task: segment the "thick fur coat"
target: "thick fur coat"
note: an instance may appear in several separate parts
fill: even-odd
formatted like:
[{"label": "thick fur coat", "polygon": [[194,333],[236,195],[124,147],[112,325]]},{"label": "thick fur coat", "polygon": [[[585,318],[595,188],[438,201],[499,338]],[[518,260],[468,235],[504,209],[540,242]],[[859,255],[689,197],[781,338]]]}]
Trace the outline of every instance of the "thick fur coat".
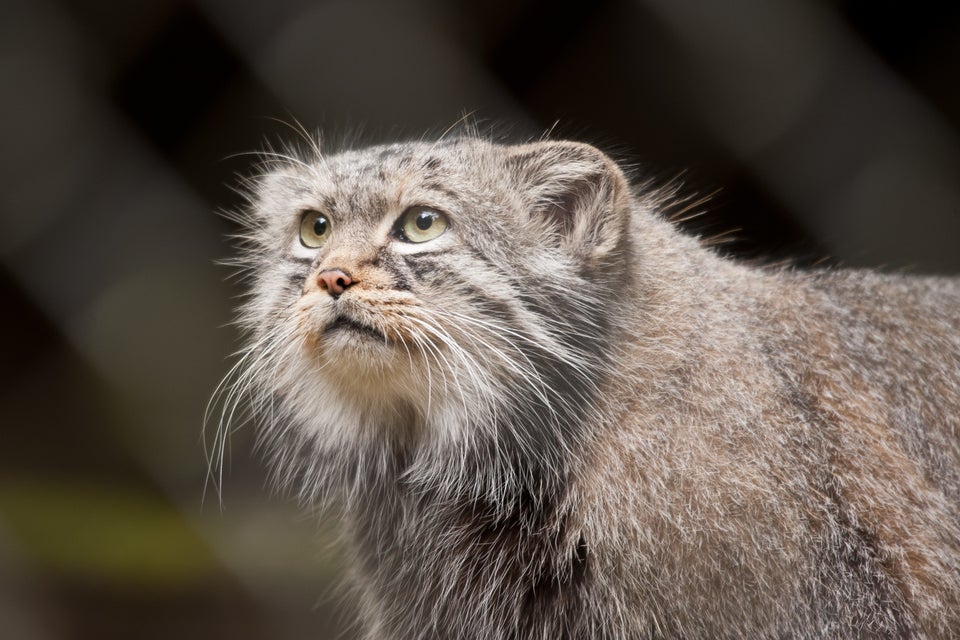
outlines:
[{"label": "thick fur coat", "polygon": [[[276,155],[252,189],[241,258],[252,288],[240,318],[250,340],[227,393],[227,409],[246,401],[257,414],[281,481],[340,517],[368,638],[948,638],[960,633],[960,280],[882,275],[865,271],[764,269],[723,259],[664,220],[658,194],[633,191],[616,163],[590,146],[562,141],[503,146],[468,137],[432,143],[401,144],[333,154]],[[426,241],[411,241],[413,214],[444,229]]]}]

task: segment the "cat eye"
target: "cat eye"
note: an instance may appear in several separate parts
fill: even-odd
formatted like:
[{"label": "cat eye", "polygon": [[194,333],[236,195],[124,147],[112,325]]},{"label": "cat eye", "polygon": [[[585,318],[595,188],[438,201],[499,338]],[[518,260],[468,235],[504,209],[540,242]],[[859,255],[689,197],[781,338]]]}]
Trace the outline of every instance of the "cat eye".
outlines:
[{"label": "cat eye", "polygon": [[446,229],[448,225],[448,220],[444,214],[429,208],[421,206],[417,206],[407,209],[399,220],[398,233],[401,239],[413,243],[422,243],[433,239],[441,235]]},{"label": "cat eye", "polygon": [[315,249],[321,247],[329,237],[331,225],[329,218],[321,212],[311,210],[304,213],[301,219],[300,228],[300,241],[303,246],[308,248]]}]

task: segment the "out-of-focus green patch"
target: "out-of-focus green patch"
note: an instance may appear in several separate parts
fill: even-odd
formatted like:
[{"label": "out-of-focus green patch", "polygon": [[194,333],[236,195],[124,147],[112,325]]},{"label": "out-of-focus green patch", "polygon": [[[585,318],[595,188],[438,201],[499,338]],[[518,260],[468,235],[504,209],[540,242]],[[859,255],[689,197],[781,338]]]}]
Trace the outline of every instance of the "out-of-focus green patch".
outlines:
[{"label": "out-of-focus green patch", "polygon": [[32,561],[51,570],[75,575],[79,578],[116,581],[145,585],[175,584],[195,581],[215,571],[217,562],[201,539],[194,533],[173,506],[152,495],[103,485],[51,480],[33,482],[4,480],[0,481],[0,519],[24,552],[30,555]]}]

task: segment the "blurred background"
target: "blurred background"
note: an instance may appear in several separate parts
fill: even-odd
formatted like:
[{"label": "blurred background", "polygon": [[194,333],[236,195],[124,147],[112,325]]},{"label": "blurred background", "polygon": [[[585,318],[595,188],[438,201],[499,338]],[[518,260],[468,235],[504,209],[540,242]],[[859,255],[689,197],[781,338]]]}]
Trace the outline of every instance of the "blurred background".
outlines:
[{"label": "blurred background", "polygon": [[141,2],[4,0],[0,8],[0,329],[0,637],[15,639],[157,638],[304,639],[350,637],[351,604],[335,585],[343,569],[329,533],[332,523],[303,514],[288,497],[272,493],[249,424],[233,433],[221,492],[208,485],[202,422],[204,408],[239,343],[229,323],[238,290],[215,260],[229,256],[229,224],[214,211],[238,207],[237,176],[252,172],[250,151],[295,135],[288,123],[372,143],[442,131],[466,114],[518,141],[545,133],[592,142],[661,184],[679,177],[686,193],[712,196],[693,230],[717,238],[722,251],[742,257],[946,273],[960,273],[960,3],[886,0],[605,0],[571,4],[532,0],[458,2],[147,0]]}]

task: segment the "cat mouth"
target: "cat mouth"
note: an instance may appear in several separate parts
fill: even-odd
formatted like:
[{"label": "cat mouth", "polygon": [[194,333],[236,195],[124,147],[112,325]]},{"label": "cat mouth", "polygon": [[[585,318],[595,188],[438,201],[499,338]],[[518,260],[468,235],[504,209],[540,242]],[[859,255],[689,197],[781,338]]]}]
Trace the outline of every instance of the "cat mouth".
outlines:
[{"label": "cat mouth", "polygon": [[325,328],[325,334],[330,335],[340,332],[361,335],[383,341],[387,338],[383,332],[363,323],[343,315],[339,315]]}]

